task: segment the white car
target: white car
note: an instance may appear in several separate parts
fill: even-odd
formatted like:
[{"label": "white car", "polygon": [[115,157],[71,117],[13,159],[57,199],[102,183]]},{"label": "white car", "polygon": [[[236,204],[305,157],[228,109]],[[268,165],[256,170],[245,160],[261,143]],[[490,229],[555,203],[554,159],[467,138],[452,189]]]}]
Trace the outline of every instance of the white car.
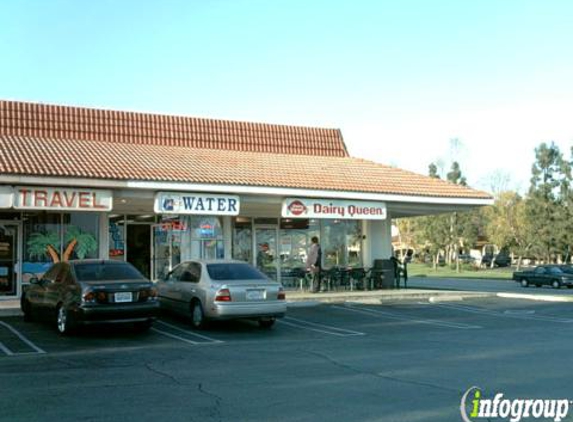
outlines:
[{"label": "white car", "polygon": [[249,319],[258,320],[260,327],[269,328],[275,323],[276,319],[284,316],[287,308],[285,292],[281,284],[270,279],[251,265],[243,261],[227,260],[193,260],[180,263],[168,274],[165,280],[157,283],[157,287],[161,308],[191,317],[193,328],[202,328],[208,320]]}]

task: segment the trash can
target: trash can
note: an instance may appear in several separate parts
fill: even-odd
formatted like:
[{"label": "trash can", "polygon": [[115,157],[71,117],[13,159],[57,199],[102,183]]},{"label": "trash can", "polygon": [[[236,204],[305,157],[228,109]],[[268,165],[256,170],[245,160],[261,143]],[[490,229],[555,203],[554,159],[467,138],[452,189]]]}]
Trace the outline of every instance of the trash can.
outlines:
[{"label": "trash can", "polygon": [[391,289],[395,287],[395,270],[394,265],[392,261],[388,259],[375,259],[373,265],[373,270],[376,272],[381,272],[382,274],[381,283],[379,287],[382,289]]}]

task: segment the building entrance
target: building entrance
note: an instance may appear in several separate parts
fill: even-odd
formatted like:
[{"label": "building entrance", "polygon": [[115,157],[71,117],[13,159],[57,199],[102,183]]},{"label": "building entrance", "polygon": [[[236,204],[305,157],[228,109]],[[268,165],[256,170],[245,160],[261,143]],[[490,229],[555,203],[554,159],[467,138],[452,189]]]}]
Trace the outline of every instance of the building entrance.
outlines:
[{"label": "building entrance", "polygon": [[256,260],[255,264],[258,269],[273,280],[279,280],[279,267],[278,244],[278,227],[270,225],[268,226],[255,226],[254,235],[255,236],[254,243],[256,250],[255,254]]},{"label": "building entrance", "polygon": [[19,247],[20,243],[20,227],[18,223],[10,222],[0,222],[0,297],[17,297],[20,283],[21,269],[19,252],[21,248]]},{"label": "building entrance", "polygon": [[127,224],[126,227],[126,261],[130,263],[140,271],[145,277],[150,278],[151,276],[151,230],[152,226],[148,224]]}]

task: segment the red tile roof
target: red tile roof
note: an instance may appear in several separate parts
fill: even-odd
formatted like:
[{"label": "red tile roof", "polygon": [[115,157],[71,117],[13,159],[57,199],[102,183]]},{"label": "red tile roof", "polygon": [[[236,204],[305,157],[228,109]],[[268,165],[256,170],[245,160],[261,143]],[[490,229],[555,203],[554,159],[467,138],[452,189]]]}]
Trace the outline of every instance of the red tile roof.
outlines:
[{"label": "red tile roof", "polygon": [[348,155],[340,130],[230,121],[118,111],[7,101],[0,101],[0,135],[77,140],[90,140],[124,144],[168,146],[288,154],[344,157]]},{"label": "red tile roof", "polygon": [[76,139],[78,140],[5,135],[0,135],[0,174],[87,178],[115,180],[157,181],[268,187],[292,188],[436,197],[491,199],[487,193],[369,161],[348,157],[321,157],[275,153],[195,148],[190,147],[94,140]]}]

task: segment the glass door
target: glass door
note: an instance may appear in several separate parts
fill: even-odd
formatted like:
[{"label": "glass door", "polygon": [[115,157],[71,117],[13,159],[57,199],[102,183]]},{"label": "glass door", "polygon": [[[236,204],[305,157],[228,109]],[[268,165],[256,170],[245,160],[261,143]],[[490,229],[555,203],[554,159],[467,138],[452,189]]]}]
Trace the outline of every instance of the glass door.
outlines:
[{"label": "glass door", "polygon": [[152,280],[156,281],[165,279],[167,275],[174,267],[180,263],[181,259],[181,239],[182,233],[178,222],[166,223],[152,225],[152,243],[153,247],[152,258]]},{"label": "glass door", "polygon": [[270,278],[274,280],[279,280],[279,262],[277,242],[278,234],[278,226],[255,226],[255,240],[254,244],[256,261],[255,263],[256,267]]},{"label": "glass door", "polygon": [[171,235],[172,229],[171,224],[167,223],[165,224],[157,224],[152,226],[153,247],[152,258],[152,280],[156,281],[165,279],[172,267],[171,263],[172,251],[173,249]]},{"label": "glass door", "polygon": [[127,224],[126,229],[126,243],[127,247],[125,251],[125,260],[135,266],[144,276],[148,278],[152,275],[150,270],[151,250],[151,225],[147,224]]},{"label": "glass door", "polygon": [[19,224],[13,222],[9,223],[0,222],[0,297],[17,297],[19,288],[19,278],[21,273],[20,269]]}]

